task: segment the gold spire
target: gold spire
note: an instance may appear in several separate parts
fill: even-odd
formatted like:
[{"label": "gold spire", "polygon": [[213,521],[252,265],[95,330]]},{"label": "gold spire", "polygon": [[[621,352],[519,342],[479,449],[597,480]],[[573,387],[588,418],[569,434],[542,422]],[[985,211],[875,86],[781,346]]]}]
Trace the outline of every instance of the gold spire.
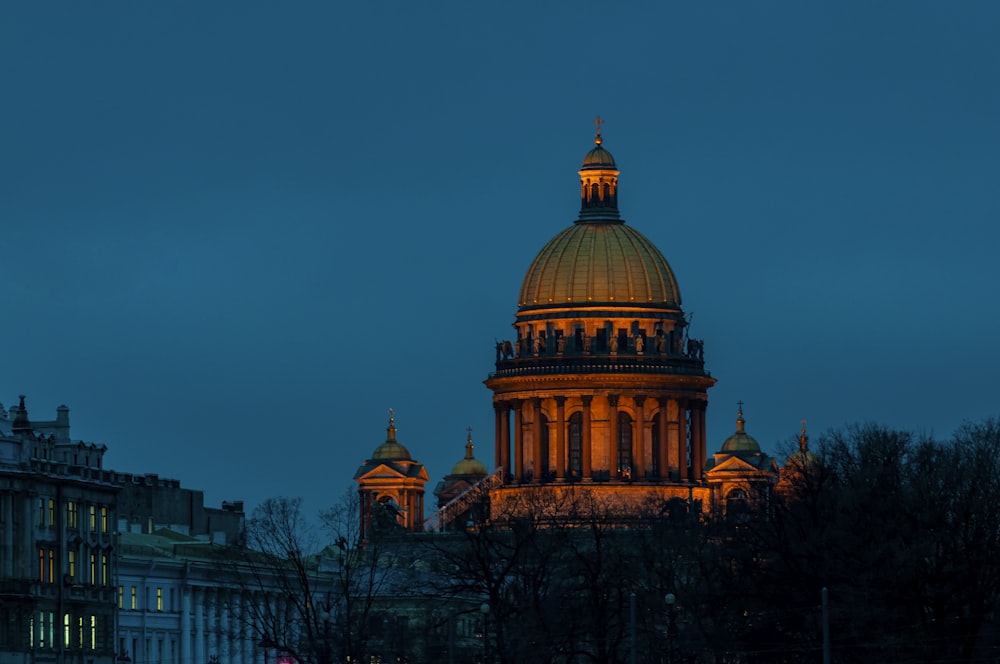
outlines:
[{"label": "gold spire", "polygon": [[472,428],[467,426],[467,433],[466,454],[465,459],[470,460],[474,459],[473,451],[474,447],[471,434]]},{"label": "gold spire", "polygon": [[743,402],[741,399],[738,403],[739,408],[738,413],[737,422],[737,426],[736,433],[745,433],[745,421],[742,410]]},{"label": "gold spire", "polygon": [[389,419],[389,423],[387,429],[388,436],[387,440],[394,441],[395,439],[396,428],[394,422],[394,410],[391,408],[388,409]]},{"label": "gold spire", "polygon": [[596,133],[594,141],[596,145],[601,145],[603,141],[601,133],[601,126],[605,121],[598,115],[594,121],[593,121],[596,127]]}]

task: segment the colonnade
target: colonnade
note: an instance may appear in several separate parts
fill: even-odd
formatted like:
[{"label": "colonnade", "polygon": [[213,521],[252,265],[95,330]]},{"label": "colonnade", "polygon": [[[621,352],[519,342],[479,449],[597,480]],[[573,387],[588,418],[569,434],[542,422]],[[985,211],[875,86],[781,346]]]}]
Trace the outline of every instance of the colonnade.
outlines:
[{"label": "colonnade", "polygon": [[260,645],[260,636],[253,627],[265,603],[270,603],[272,614],[276,616],[276,624],[294,624],[293,612],[286,599],[277,593],[247,592],[241,589],[192,585],[182,589],[178,624],[176,616],[170,621],[170,613],[145,612],[144,616],[124,612],[119,629],[119,649],[129,654],[134,664],[210,664],[215,661],[224,664],[267,664],[273,662],[274,650],[269,655]]},{"label": "colonnade", "polygon": [[[580,395],[503,399],[495,401],[495,466],[504,468],[508,481],[523,483],[576,480],[660,481],[696,482],[701,480],[706,454],[705,400],[670,396],[649,397],[641,394],[586,395]],[[620,420],[631,426],[631,455],[627,465],[619,465]],[[576,469],[568,461],[573,453],[570,442],[570,420],[579,413],[578,441],[580,461]],[[549,448],[547,456],[542,446],[546,440]],[[626,413],[628,418],[621,420],[619,413]]]}]

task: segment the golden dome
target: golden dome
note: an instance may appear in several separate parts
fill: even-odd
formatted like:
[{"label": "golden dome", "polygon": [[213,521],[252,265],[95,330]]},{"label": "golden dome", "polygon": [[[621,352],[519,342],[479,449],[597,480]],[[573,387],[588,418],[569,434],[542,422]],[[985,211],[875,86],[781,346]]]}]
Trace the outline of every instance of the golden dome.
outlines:
[{"label": "golden dome", "polygon": [[599,169],[617,169],[612,155],[599,143],[584,156],[582,170]]},{"label": "golden dome", "polygon": [[394,424],[394,418],[390,409],[390,414],[389,425],[387,429],[387,440],[376,448],[372,457],[373,460],[411,460],[410,454],[406,447],[396,440],[396,428]]},{"label": "golden dome", "polygon": [[735,454],[748,453],[758,453],[761,451],[759,443],[751,436],[745,432],[745,421],[742,411],[740,407],[737,420],[737,431],[725,441],[722,447],[721,451],[725,453]]},{"label": "golden dome", "polygon": [[681,303],[680,289],[672,270],[661,252],[642,234],[621,222],[600,222],[580,221],[555,236],[538,254],[527,271],[519,294],[519,309],[568,305],[573,307],[596,305],[679,307]]},{"label": "golden dome", "polygon": [[487,475],[488,471],[483,463],[474,458],[473,451],[474,447],[472,442],[470,429],[468,434],[465,457],[454,466],[451,472],[451,476],[477,476],[482,477]]}]

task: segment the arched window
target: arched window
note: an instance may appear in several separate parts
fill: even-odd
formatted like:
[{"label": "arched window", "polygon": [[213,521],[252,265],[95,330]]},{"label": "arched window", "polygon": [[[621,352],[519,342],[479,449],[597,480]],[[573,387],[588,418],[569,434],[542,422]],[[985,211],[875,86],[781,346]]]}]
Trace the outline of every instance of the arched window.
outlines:
[{"label": "arched window", "polygon": [[619,412],[618,417],[618,457],[617,462],[618,476],[623,479],[632,479],[632,468],[633,464],[632,451],[632,419],[630,415],[623,412]]},{"label": "arched window", "polygon": [[727,495],[725,509],[726,518],[740,520],[745,519],[749,511],[749,494],[743,489],[737,488],[731,490]]},{"label": "arched window", "polygon": [[571,415],[569,419],[569,477],[572,479],[578,479],[582,477],[583,466],[582,465],[583,451],[582,446],[583,424],[583,414],[578,412]]}]

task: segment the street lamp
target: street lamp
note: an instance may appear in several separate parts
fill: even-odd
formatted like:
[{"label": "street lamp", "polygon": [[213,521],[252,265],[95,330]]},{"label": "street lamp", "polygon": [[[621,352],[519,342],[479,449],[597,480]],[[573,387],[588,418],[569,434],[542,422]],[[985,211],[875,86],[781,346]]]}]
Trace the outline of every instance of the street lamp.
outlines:
[{"label": "street lamp", "polygon": [[490,606],[488,602],[484,602],[480,605],[479,609],[483,617],[484,656],[483,663],[488,664],[490,660],[489,653],[489,643],[488,618],[490,611]]},{"label": "street lamp", "polygon": [[667,593],[664,598],[667,608],[667,660],[668,664],[672,664],[673,660],[674,623],[675,613],[676,596],[672,593]]}]

